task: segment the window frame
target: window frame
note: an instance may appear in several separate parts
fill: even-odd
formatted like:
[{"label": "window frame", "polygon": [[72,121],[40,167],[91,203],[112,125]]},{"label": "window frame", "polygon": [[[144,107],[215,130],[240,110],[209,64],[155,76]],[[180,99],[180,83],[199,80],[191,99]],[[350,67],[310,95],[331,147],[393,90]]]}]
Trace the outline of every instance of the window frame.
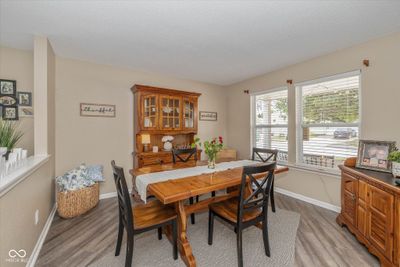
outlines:
[{"label": "window frame", "polygon": [[[287,92],[287,96],[288,104],[289,106],[289,87],[287,86],[280,86],[282,87],[277,87],[272,89],[254,92],[255,93],[251,93],[251,99],[250,103],[251,113],[251,121],[250,119],[251,125],[250,124],[251,131],[250,154],[250,159],[252,155],[251,155],[253,147],[255,147],[256,135],[256,129],[259,128],[286,128],[287,130],[287,136],[289,136],[289,111],[287,115],[288,117],[288,123],[286,124],[267,124],[257,125],[256,120],[256,98],[257,96],[271,93],[282,91],[286,91]],[[287,165],[289,161],[283,161],[277,160],[277,163],[281,165]],[[287,155],[289,155],[289,139],[288,142],[288,148]]]},{"label": "window frame", "polygon": [[325,77],[317,79],[306,81],[294,84],[295,94],[296,126],[296,159],[295,166],[298,166],[299,168],[327,173],[332,173],[336,174],[339,173],[338,168],[334,168],[319,166],[314,166],[303,162],[303,128],[305,124],[303,123],[303,105],[302,90],[303,86],[345,78],[354,76],[358,76],[359,84],[358,91],[359,103],[358,108],[359,114],[359,118],[357,123],[327,123],[323,124],[319,123],[314,123],[306,124],[309,127],[358,127],[358,139],[360,139],[361,134],[362,112],[361,108],[362,104],[361,90],[362,86],[361,81],[362,81],[361,77],[362,73],[361,70],[356,70],[352,71],[330,76]]}]

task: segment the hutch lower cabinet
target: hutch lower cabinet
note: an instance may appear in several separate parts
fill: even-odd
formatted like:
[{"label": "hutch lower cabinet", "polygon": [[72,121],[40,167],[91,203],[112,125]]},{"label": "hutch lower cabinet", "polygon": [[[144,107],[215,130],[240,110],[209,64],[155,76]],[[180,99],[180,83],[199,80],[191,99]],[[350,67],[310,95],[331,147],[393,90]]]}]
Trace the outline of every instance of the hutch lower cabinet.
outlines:
[{"label": "hutch lower cabinet", "polygon": [[360,169],[352,167],[338,166],[341,170],[341,212],[337,218],[338,225],[346,225],[350,231],[355,235],[357,239],[367,247],[370,252],[378,257],[382,266],[400,266],[400,187],[396,186],[392,174]]}]

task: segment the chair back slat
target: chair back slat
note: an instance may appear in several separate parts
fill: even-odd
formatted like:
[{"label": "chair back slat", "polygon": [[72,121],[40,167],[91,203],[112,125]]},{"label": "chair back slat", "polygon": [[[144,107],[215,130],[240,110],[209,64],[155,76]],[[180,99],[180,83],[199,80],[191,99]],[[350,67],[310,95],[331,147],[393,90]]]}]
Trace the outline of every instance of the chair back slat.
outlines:
[{"label": "chair back slat", "polygon": [[[187,162],[193,157],[196,162],[197,160],[197,148],[189,148],[187,149],[173,149],[172,152],[173,159],[173,163],[175,163],[178,161],[183,162]],[[186,156],[183,156],[184,155]]]},{"label": "chair back slat", "polygon": [[272,149],[258,148],[254,147],[252,153],[252,160],[258,160],[264,162],[274,161],[274,163],[277,159],[278,151],[277,149]]},{"label": "chair back slat", "polygon": [[[244,213],[257,208],[261,208],[265,211],[268,207],[268,202],[269,196],[271,192],[272,184],[274,177],[274,171],[276,167],[276,162],[272,162],[258,166],[246,166],[243,168],[241,185],[240,189],[238,207],[237,222],[241,223]],[[251,182],[250,187],[255,189],[247,197],[245,193],[246,184]],[[263,178],[257,179],[254,176],[259,175],[263,174]]]},{"label": "chair back slat", "polygon": [[119,206],[119,215],[120,219],[124,225],[128,229],[133,229],[134,223],[133,218],[133,214],[130,195],[127,187],[126,180],[124,174],[123,168],[115,165],[114,159],[111,163],[112,166],[114,179],[117,191],[118,202]]}]

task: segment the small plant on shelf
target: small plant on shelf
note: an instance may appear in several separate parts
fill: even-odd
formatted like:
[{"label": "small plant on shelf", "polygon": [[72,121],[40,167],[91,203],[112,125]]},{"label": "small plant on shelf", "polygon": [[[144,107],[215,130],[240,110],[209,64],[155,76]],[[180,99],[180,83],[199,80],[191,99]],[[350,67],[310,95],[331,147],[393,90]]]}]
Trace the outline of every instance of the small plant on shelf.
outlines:
[{"label": "small plant on shelf", "polygon": [[14,122],[10,121],[7,121],[0,119],[0,147],[7,148],[7,153],[4,155],[7,157],[9,153],[15,146],[20,140],[22,138],[23,134],[18,128],[18,124]]},{"label": "small plant on shelf", "polygon": [[388,158],[392,163],[392,172],[394,177],[400,177],[400,151],[396,148],[395,150],[390,153]]},{"label": "small plant on shelf", "polygon": [[[214,169],[215,168],[215,164],[217,153],[222,150],[223,146],[223,139],[220,135],[218,138],[214,138],[211,140],[204,141],[203,145],[205,154],[208,156],[208,168]],[[193,144],[192,143],[192,147],[196,147],[198,144],[200,148],[202,145],[199,138],[197,137],[196,137]]]}]

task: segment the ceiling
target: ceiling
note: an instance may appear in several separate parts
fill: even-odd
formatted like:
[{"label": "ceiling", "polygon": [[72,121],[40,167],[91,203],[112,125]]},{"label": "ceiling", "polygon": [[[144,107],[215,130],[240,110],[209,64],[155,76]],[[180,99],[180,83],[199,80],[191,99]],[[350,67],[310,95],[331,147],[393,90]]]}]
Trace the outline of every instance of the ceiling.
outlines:
[{"label": "ceiling", "polygon": [[43,35],[48,37],[56,54],[60,56],[170,75],[177,77],[221,85],[227,85],[343,48],[351,46],[381,36],[400,31],[400,1],[78,1],[0,1],[0,44],[7,46],[26,49],[32,49],[33,35]]}]

